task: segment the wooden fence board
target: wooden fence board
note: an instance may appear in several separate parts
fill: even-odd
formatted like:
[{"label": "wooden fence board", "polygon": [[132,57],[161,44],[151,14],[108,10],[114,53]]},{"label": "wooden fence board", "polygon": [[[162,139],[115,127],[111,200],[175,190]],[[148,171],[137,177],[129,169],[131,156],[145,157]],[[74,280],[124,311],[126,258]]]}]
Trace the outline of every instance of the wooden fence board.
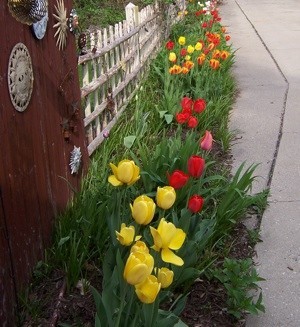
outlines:
[{"label": "wooden fence board", "polygon": [[[74,36],[68,32],[66,48],[62,51],[58,50],[54,36],[55,30],[53,26],[56,22],[53,16],[55,1],[51,0],[49,4],[49,18],[47,31],[45,37],[41,40],[35,39],[30,26],[22,24],[14,19],[8,10],[7,1],[0,1],[0,29],[1,33],[0,80],[0,136],[1,148],[0,171],[0,187],[2,200],[0,211],[0,294],[1,299],[0,312],[0,326],[14,326],[13,317],[7,315],[7,310],[14,311],[16,296],[12,284],[16,286],[16,291],[21,291],[27,284],[31,276],[32,271],[38,261],[43,258],[45,247],[50,245],[51,233],[55,216],[63,210],[73,194],[66,180],[70,182],[75,189],[79,188],[81,177],[88,164],[88,156],[84,133],[83,119],[74,119],[78,132],[71,132],[71,137],[68,142],[64,139],[62,124],[66,121],[74,118],[73,114],[76,107],[80,105],[81,101],[78,74],[78,70]],[[14,109],[9,96],[7,81],[8,62],[12,48],[19,42],[25,44],[31,56],[34,77],[33,90],[30,102],[25,112],[19,112]],[[81,148],[83,159],[83,168],[78,175],[71,175],[69,165],[70,153],[73,149],[74,145]],[[64,0],[66,8],[72,8],[72,0]],[[3,237],[3,226],[6,226],[7,239]]]}]

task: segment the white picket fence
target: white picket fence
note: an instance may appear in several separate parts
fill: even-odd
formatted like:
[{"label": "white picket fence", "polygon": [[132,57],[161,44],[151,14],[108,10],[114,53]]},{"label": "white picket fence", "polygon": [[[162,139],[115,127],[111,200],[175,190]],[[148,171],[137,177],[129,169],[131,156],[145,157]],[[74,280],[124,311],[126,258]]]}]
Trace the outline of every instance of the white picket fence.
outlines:
[{"label": "white picket fence", "polygon": [[[80,56],[78,62],[81,87],[81,104],[84,111],[84,123],[89,155],[93,153],[101,143],[122,113],[133,96],[152,59],[166,37],[170,26],[179,19],[178,11],[185,11],[185,0],[177,0],[177,4],[168,6],[167,15],[163,15],[159,9],[158,3],[146,7],[139,11],[137,6],[130,3],[126,6],[126,20],[104,29],[95,29],[86,34],[88,48],[86,53]],[[163,17],[168,20],[163,22]]]}]

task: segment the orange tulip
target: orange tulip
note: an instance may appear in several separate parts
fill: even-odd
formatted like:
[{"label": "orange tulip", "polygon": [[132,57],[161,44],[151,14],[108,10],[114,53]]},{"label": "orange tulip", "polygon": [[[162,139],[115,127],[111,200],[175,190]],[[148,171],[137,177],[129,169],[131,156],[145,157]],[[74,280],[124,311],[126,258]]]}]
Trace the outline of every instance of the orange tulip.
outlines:
[{"label": "orange tulip", "polygon": [[220,65],[220,64],[219,60],[213,59],[212,58],[209,62],[209,63],[212,69],[213,68],[215,70],[219,69]]}]

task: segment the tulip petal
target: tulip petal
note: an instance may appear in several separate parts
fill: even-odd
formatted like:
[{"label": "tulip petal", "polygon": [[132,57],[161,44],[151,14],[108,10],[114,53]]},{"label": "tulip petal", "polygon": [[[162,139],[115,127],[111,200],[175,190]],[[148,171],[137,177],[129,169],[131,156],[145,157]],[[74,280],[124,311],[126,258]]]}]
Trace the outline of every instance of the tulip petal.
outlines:
[{"label": "tulip petal", "polygon": [[119,163],[118,170],[118,175],[117,175],[119,179],[123,181],[124,183],[128,183],[132,181],[133,173],[133,166],[132,162],[124,160],[120,165]]},{"label": "tulip petal", "polygon": [[161,250],[162,244],[162,239],[159,233],[156,229],[151,226],[150,227],[150,231],[152,235],[154,243],[154,250],[159,251],[160,248]]},{"label": "tulip petal", "polygon": [[169,263],[179,266],[182,266],[184,263],[184,261],[178,256],[169,249],[167,247],[166,249],[162,249],[161,256],[163,261]]},{"label": "tulip petal", "polygon": [[176,229],[176,232],[171,241],[169,245],[169,248],[173,250],[177,250],[181,248],[182,245],[185,240],[186,234],[182,229]]},{"label": "tulip petal", "polygon": [[110,175],[108,178],[108,182],[114,186],[119,186],[124,184],[116,178],[115,175]]},{"label": "tulip petal", "polygon": [[117,176],[117,172],[118,170],[117,165],[116,167],[113,163],[109,163],[110,168],[111,168],[114,175]]},{"label": "tulip petal", "polygon": [[169,247],[169,245],[175,235],[176,231],[176,228],[174,224],[169,222],[166,222],[164,218],[162,218],[160,222],[157,230],[161,237],[162,241],[162,247],[165,248]]},{"label": "tulip petal", "polygon": [[125,269],[124,272],[124,277],[129,284],[134,285],[141,283],[149,276],[149,270],[146,264],[136,264],[128,273]]}]

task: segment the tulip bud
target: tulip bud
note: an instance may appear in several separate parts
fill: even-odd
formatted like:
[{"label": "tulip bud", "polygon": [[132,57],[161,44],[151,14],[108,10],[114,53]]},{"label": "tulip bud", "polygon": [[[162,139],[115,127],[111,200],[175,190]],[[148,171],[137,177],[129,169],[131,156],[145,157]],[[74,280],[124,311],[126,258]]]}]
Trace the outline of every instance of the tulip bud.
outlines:
[{"label": "tulip bud", "polygon": [[172,283],[173,281],[174,273],[173,271],[168,269],[169,268],[162,267],[164,268],[158,269],[157,278],[159,283],[161,283],[161,287],[164,288],[165,288],[169,287]]},{"label": "tulip bud", "polygon": [[183,97],[181,101],[181,106],[183,110],[190,110],[190,112],[191,112],[193,105],[193,100],[191,98],[187,97]]},{"label": "tulip bud", "polygon": [[209,62],[209,63],[212,69],[213,68],[215,70],[219,69],[220,65],[220,62],[219,61],[215,59],[211,59]]},{"label": "tulip bud", "polygon": [[192,155],[188,160],[188,171],[191,176],[195,178],[197,178],[201,176],[203,172],[205,164],[205,160],[199,156],[195,155]]},{"label": "tulip bud", "polygon": [[180,36],[178,40],[178,42],[180,45],[184,45],[186,42],[186,38],[182,36]]},{"label": "tulip bud", "polygon": [[176,121],[180,124],[185,124],[183,123],[187,122],[190,116],[190,115],[191,114],[187,113],[179,112],[181,113],[177,113],[175,117]]},{"label": "tulip bud", "polygon": [[177,58],[175,53],[174,52],[170,52],[169,55],[169,61],[174,62],[175,62]]},{"label": "tulip bud", "polygon": [[197,113],[200,113],[204,111],[206,107],[206,101],[204,99],[200,98],[199,98],[195,100],[193,107],[193,111]]},{"label": "tulip bud", "polygon": [[187,52],[190,54],[192,54],[194,52],[195,48],[191,45],[190,44],[187,48]]},{"label": "tulip bud", "polygon": [[135,244],[131,247],[130,252],[140,252],[149,253],[149,250],[146,244],[142,241],[137,240]]},{"label": "tulip bud", "polygon": [[116,230],[116,235],[119,242],[123,245],[128,246],[133,242],[135,233],[135,227],[133,226],[126,227],[125,223],[122,223],[120,232],[117,232]]},{"label": "tulip bud", "polygon": [[174,42],[170,40],[166,43],[166,47],[168,50],[172,50],[173,49],[175,44],[174,43]]},{"label": "tulip bud", "polygon": [[142,283],[135,286],[135,291],[140,301],[144,303],[149,304],[154,302],[161,288],[161,284],[158,282],[156,277],[152,275],[149,275]]},{"label": "tulip bud", "polygon": [[205,150],[206,151],[210,150],[212,147],[213,140],[212,135],[210,131],[205,131],[205,133],[201,140],[200,141],[200,145],[201,149]]},{"label": "tulip bud", "polygon": [[194,195],[192,196],[191,196],[188,202],[188,208],[191,212],[196,213],[200,212],[202,209],[204,203],[204,199],[199,195]]},{"label": "tulip bud", "polygon": [[197,42],[195,46],[195,50],[199,51],[202,50],[202,46],[203,47],[202,43],[198,42]]},{"label": "tulip bud", "polygon": [[196,117],[192,116],[191,116],[188,121],[187,126],[190,128],[194,128],[198,125],[198,121]]},{"label": "tulip bud", "polygon": [[149,197],[145,195],[141,195],[134,200],[133,205],[130,204],[131,212],[132,212],[132,216],[137,223],[142,225],[146,225],[150,223],[154,217],[156,205],[153,200]]},{"label": "tulip bud", "polygon": [[144,252],[134,252],[129,254],[129,256],[126,262],[123,275],[125,280],[130,284],[132,285],[136,285],[143,282],[151,273],[153,269],[154,265],[154,261],[153,257],[149,254]]},{"label": "tulip bud", "polygon": [[187,183],[189,176],[182,171],[180,170],[175,170],[172,174],[168,176],[169,184],[171,186],[175,189],[179,189],[181,188]]},{"label": "tulip bud", "polygon": [[175,189],[171,186],[166,186],[164,187],[158,187],[157,189],[156,198],[156,202],[159,207],[165,210],[167,210],[172,207],[176,199],[176,194]]},{"label": "tulip bud", "polygon": [[119,162],[118,166],[115,166],[115,165],[111,163],[109,164],[114,174],[109,176],[108,181],[110,183],[114,186],[119,186],[124,184],[131,185],[135,183],[136,181],[140,179],[140,174],[139,176],[140,171],[139,167],[135,165],[134,161],[125,159],[120,162]]}]

